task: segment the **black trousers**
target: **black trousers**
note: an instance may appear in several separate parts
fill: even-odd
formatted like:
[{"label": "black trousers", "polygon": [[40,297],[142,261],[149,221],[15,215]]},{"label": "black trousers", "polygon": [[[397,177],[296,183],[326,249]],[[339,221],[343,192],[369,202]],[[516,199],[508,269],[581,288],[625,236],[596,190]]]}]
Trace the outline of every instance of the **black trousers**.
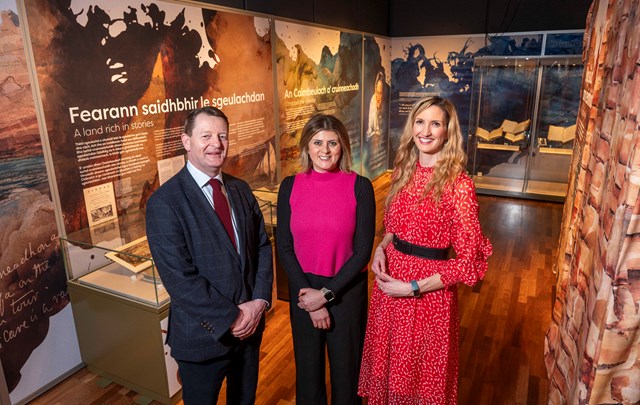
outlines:
[{"label": "black trousers", "polygon": [[182,385],[182,398],[185,405],[216,405],[223,381],[227,378],[227,392],[226,404],[231,405],[247,405],[254,404],[258,380],[260,347],[264,326],[264,317],[254,335],[242,341],[234,338],[237,342],[232,348],[230,352],[223,356],[200,362],[193,362],[177,360],[178,370]]},{"label": "black trousers", "polygon": [[[330,369],[331,393],[331,404],[338,405],[361,404],[361,398],[356,395],[365,333],[367,313],[367,272],[362,272],[339,293],[334,300],[326,305],[331,317],[331,327],[328,331],[314,328],[309,314],[297,306],[298,291],[290,290],[290,311],[296,368],[296,404],[301,405],[328,404],[325,382],[325,353],[328,354]],[[313,288],[319,289],[326,285],[330,278],[306,274]]]}]

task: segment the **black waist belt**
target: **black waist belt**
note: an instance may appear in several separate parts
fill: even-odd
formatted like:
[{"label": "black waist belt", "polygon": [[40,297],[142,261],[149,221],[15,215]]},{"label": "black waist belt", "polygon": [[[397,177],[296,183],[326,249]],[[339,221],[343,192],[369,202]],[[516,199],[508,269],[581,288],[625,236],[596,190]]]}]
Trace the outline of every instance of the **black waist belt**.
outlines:
[{"label": "black waist belt", "polygon": [[434,260],[447,260],[448,258],[449,248],[442,249],[434,248],[429,248],[412,244],[403,240],[399,239],[395,234],[393,237],[393,242],[395,249],[402,253],[422,258]]}]

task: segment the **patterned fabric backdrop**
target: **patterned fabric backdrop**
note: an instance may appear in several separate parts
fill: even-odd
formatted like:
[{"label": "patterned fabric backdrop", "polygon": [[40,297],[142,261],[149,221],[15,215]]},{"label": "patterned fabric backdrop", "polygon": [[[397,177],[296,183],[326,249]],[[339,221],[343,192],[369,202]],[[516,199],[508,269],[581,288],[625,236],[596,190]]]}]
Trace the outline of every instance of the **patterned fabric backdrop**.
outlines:
[{"label": "patterned fabric backdrop", "polygon": [[594,0],[587,18],[583,58],[585,64],[577,136],[571,168],[571,177],[564,213],[558,260],[555,267],[558,274],[557,293],[553,308],[553,319],[546,337],[545,360],[549,377],[549,402],[579,404],[621,403],[628,404],[640,402],[640,314],[640,158],[638,114],[640,107],[640,0]]}]

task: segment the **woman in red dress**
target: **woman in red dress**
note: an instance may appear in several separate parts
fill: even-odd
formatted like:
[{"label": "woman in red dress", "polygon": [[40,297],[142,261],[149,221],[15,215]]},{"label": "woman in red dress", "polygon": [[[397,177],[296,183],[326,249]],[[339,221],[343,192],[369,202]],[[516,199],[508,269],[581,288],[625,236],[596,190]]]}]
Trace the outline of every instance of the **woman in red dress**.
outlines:
[{"label": "woman in red dress", "polygon": [[[473,183],[465,171],[466,154],[462,148],[462,137],[456,110],[450,101],[436,96],[419,101],[410,113],[401,138],[385,212],[385,236],[375,251],[372,267],[376,280],[371,299],[359,385],[359,395],[368,398],[368,404],[453,404],[457,402],[458,371],[458,320],[457,283],[474,284],[482,278],[487,269],[487,258],[493,253],[489,239],[483,236],[478,219],[478,204]],[[450,247],[455,253],[455,258],[449,258]]]}]

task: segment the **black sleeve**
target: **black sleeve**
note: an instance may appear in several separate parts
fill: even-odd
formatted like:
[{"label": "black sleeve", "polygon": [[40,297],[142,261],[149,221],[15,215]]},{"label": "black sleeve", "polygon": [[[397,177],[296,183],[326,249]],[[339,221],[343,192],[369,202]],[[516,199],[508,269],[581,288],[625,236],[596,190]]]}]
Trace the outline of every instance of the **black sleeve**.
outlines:
[{"label": "black sleeve", "polygon": [[295,254],[294,247],[293,238],[290,227],[291,213],[290,198],[295,177],[291,176],[284,178],[279,188],[277,204],[277,218],[276,237],[277,253],[284,269],[288,276],[290,285],[293,291],[298,291],[303,288],[311,288],[310,284],[307,279]]},{"label": "black sleeve", "polygon": [[338,271],[336,275],[325,287],[332,291],[338,295],[343,288],[366,267],[370,259],[375,233],[375,217],[376,213],[374,192],[370,180],[364,177],[358,175],[355,184],[355,193],[357,205],[356,210],[356,227],[353,242],[353,254]]}]

